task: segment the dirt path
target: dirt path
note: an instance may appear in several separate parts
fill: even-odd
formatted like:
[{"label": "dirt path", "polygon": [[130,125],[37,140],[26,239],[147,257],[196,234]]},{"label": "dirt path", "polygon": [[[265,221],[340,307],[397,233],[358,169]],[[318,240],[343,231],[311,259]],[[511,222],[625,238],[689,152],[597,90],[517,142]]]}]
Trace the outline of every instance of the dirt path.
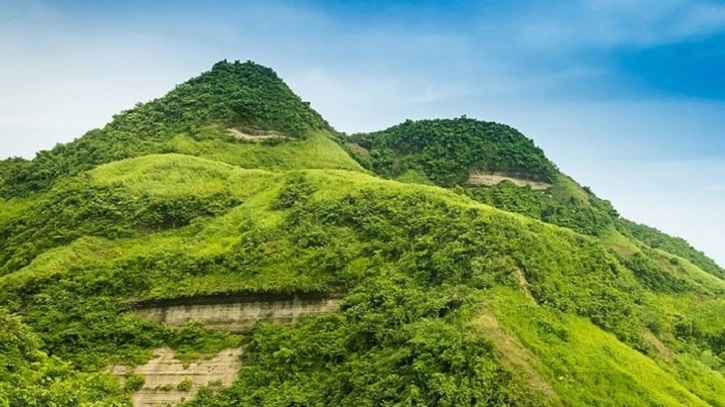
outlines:
[{"label": "dirt path", "polygon": [[121,385],[125,385],[127,373],[134,373],[144,376],[145,382],[144,387],[132,396],[132,403],[134,407],[150,407],[174,405],[192,398],[202,387],[210,384],[228,386],[234,381],[242,365],[241,361],[242,349],[231,349],[225,350],[212,359],[197,362],[185,367],[182,362],[175,358],[174,351],[168,348],[160,348],[155,353],[155,358],[146,364],[133,369],[123,366],[114,366],[111,372],[119,378]]}]

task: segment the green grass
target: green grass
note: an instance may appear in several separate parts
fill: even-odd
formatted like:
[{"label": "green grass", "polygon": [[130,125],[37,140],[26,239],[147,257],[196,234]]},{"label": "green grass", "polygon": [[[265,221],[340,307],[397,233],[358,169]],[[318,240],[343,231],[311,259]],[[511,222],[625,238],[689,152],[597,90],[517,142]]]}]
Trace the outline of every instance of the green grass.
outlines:
[{"label": "green grass", "polygon": [[120,187],[137,196],[147,194],[161,197],[190,195],[204,197],[220,193],[227,193],[238,198],[242,198],[252,195],[272,182],[278,175],[267,171],[244,169],[212,160],[177,154],[167,154],[163,155],[152,155],[120,161],[99,167],[90,172],[93,183],[102,186]]},{"label": "green grass", "polygon": [[31,206],[34,200],[27,198],[14,198],[10,200],[4,200],[0,198],[0,225],[12,219],[20,214],[30,206]]},{"label": "green grass", "polygon": [[362,167],[356,162],[324,131],[318,131],[301,140],[285,140],[272,144],[265,142],[230,142],[222,140],[213,140],[197,141],[187,136],[178,136],[171,141],[171,147],[173,151],[182,154],[193,155],[208,159],[246,168],[254,168],[270,170],[319,169],[344,169],[358,171],[363,171]]},{"label": "green grass", "polygon": [[[513,292],[509,289],[498,289],[487,294],[483,302],[494,311],[496,316],[507,330],[517,337],[540,361],[539,372],[553,388],[566,405],[629,406],[648,406],[655,405],[678,406],[707,406],[708,404],[691,392],[680,382],[651,359],[623,344],[615,337],[584,319],[566,314],[557,313],[533,304],[521,294]],[[725,396],[712,394],[716,398],[708,401],[716,405],[725,404]]]},{"label": "green grass", "polygon": [[[0,406],[45,405],[96,407],[128,405],[129,397],[105,371],[110,364],[144,364],[158,347],[171,346],[186,364],[230,347],[245,347],[245,366],[230,389],[204,392],[186,405],[193,407],[324,405],[347,406],[497,405],[520,406],[725,406],[725,285],[720,268],[682,240],[622,219],[610,204],[559,171],[530,140],[508,126],[469,119],[410,121],[382,132],[353,136],[369,153],[342,147],[346,141],[266,67],[224,62],[161,98],[122,113],[105,127],[30,160],[15,159],[0,161]],[[226,293],[259,295],[302,292],[345,294],[339,310],[327,316],[304,319],[290,326],[259,324],[245,337],[210,331],[195,322],[179,328],[158,325],[133,313],[135,301]],[[497,171],[554,184],[541,192],[506,182],[486,189],[467,185],[471,171]],[[283,137],[258,142],[234,139],[227,128],[274,130]]]}]

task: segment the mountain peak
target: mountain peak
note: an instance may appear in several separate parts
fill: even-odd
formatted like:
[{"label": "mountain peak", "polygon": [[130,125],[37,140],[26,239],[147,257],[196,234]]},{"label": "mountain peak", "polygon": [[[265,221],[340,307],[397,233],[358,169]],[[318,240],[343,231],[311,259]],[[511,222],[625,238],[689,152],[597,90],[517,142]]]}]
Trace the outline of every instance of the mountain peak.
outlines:
[{"label": "mountain peak", "polygon": [[58,178],[79,173],[104,163],[148,154],[175,151],[173,140],[181,135],[188,135],[198,141],[211,138],[208,134],[210,128],[218,129],[216,139],[225,138],[227,131],[242,128],[248,133],[276,134],[291,139],[303,138],[312,131],[331,129],[326,121],[287,86],[272,69],[249,61],[242,63],[223,60],[213,65],[212,69],[177,86],[163,97],[136,106],[117,115],[104,128],[92,130],[70,143],[59,145],[49,151],[41,151],[34,160],[12,159],[0,161],[0,197],[7,198],[45,190]]},{"label": "mountain peak", "polygon": [[141,113],[167,126],[197,128],[212,125],[231,127],[236,126],[244,126],[281,132],[290,137],[302,137],[310,130],[325,129],[329,127],[322,117],[296,95],[272,69],[249,61],[243,63],[236,61],[232,63],[223,60],[213,65],[212,69],[179,85],[165,96],[126,112],[116,117],[116,121],[123,121],[124,114]]}]

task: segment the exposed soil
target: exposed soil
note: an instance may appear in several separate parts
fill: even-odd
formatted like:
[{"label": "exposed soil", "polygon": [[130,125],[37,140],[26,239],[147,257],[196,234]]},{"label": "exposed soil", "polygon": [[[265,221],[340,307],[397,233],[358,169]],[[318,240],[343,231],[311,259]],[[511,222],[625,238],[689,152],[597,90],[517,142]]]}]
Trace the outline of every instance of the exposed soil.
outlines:
[{"label": "exposed soil", "polygon": [[261,141],[269,139],[286,139],[289,137],[283,136],[280,132],[269,130],[261,130],[244,128],[242,129],[234,128],[230,128],[226,130],[230,135],[237,139],[251,141]]},{"label": "exposed soil", "polygon": [[[214,358],[193,363],[186,367],[182,362],[175,358],[174,351],[168,348],[162,348],[155,351],[155,358],[145,364],[134,369],[124,366],[116,366],[112,367],[112,373],[119,378],[121,385],[125,385],[127,374],[132,373],[143,375],[146,379],[143,388],[132,396],[132,403],[134,407],[150,407],[174,405],[192,398],[202,386],[213,384],[224,386],[229,386],[235,379],[242,365],[241,361],[242,349],[232,349],[224,350]],[[180,384],[185,381],[192,384],[187,392],[179,388]]]},{"label": "exposed soil", "polygon": [[291,324],[303,317],[312,317],[330,313],[338,309],[341,302],[340,296],[324,296],[320,294],[275,295],[257,295],[244,296],[187,298],[143,303],[138,305],[137,313],[157,323],[165,323],[172,326],[180,326],[190,321],[197,321],[209,328],[238,333],[248,332],[257,321],[285,324]]},{"label": "exposed soil", "polygon": [[532,294],[530,290],[530,286],[524,274],[520,268],[515,268],[514,274],[519,282],[521,287],[524,292],[534,303],[538,305],[538,301],[536,299]]},{"label": "exposed soil", "polygon": [[651,332],[650,331],[646,331],[643,336],[649,345],[650,344],[658,356],[668,363],[673,361],[674,357],[674,353]]},{"label": "exposed soil", "polygon": [[369,151],[357,143],[351,142],[349,142],[345,144],[354,152],[358,154],[363,157],[369,157],[370,154]]},{"label": "exposed soil", "polygon": [[501,173],[472,172],[469,177],[468,184],[475,186],[494,186],[504,181],[509,181],[518,186],[528,186],[535,190],[545,190],[551,187],[552,185],[548,183],[523,179],[514,177]]}]

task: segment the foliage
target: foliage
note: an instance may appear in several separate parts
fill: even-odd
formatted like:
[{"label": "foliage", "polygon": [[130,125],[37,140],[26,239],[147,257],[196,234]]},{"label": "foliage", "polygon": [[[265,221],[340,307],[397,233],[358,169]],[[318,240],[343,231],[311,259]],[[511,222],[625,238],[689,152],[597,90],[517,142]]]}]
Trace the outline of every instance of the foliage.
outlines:
[{"label": "foliage", "polygon": [[683,239],[669,236],[654,228],[626,220],[622,220],[619,225],[620,229],[652,247],[661,249],[671,254],[679,256],[688,260],[703,270],[721,278],[725,278],[725,271],[712,260],[691,246]]},{"label": "foliage", "polygon": [[136,392],[142,389],[145,384],[145,378],[142,374],[132,373],[127,375],[124,390],[130,393]]},{"label": "foliage", "polygon": [[562,175],[557,175],[552,186],[546,190],[534,190],[528,186],[520,187],[507,180],[490,187],[478,187],[458,188],[458,191],[478,201],[504,210],[522,214],[549,223],[568,228],[583,234],[598,236],[615,226],[615,222],[619,219],[619,215],[610,202],[599,198],[587,188],[582,188],[567,177]]},{"label": "foliage", "polygon": [[636,277],[647,287],[652,290],[670,292],[681,292],[687,290],[688,286],[685,280],[679,279],[664,271],[662,267],[653,260],[642,253],[638,252],[623,262],[626,267],[633,271]]},{"label": "foliage", "polygon": [[57,358],[48,356],[39,350],[40,341],[30,328],[21,322],[19,318],[8,314],[6,310],[0,308],[0,406],[22,406],[97,407],[102,406],[117,407],[128,406],[126,396],[111,377],[100,373],[79,373]]},{"label": "foliage", "polygon": [[42,339],[46,347],[55,355],[71,362],[75,368],[91,371],[102,368],[112,360],[132,365],[140,364],[150,359],[153,349],[168,345],[177,351],[177,356],[182,360],[192,360],[202,355],[213,354],[223,349],[240,345],[236,336],[206,330],[193,323],[177,329],[156,325],[129,312],[130,308],[124,298],[143,289],[143,275],[123,276],[118,272],[114,275],[77,276],[47,285],[36,294],[27,297],[25,320]]},{"label": "foliage", "polygon": [[180,382],[177,386],[176,389],[181,392],[188,392],[192,389],[193,385],[193,381],[188,378],[186,378]]},{"label": "foliage", "polygon": [[188,196],[167,197],[161,199],[145,194],[135,196],[111,186],[95,186],[85,177],[64,183],[23,213],[0,227],[0,245],[17,249],[0,252],[0,275],[9,273],[27,265],[36,255],[45,250],[69,243],[82,236],[95,236],[109,238],[127,237],[139,234],[175,228],[188,225],[197,218],[223,214],[240,202],[227,194],[219,193],[204,197]]},{"label": "foliage", "polygon": [[[528,349],[533,351],[532,364],[539,367],[536,372],[547,379],[565,405],[600,406],[650,406],[654,405],[673,406],[694,406],[723,405],[725,399],[722,394],[711,393],[706,397],[691,392],[697,377],[686,385],[675,377],[677,369],[673,369],[671,365],[659,365],[651,359],[616,340],[613,336],[593,326],[590,322],[574,316],[531,304],[525,297],[506,288],[497,288],[482,300],[494,311],[501,324]],[[711,377],[702,381],[712,380],[709,385],[722,386],[725,381]],[[702,368],[701,374],[713,374]]]},{"label": "foliage", "polygon": [[369,162],[372,169],[376,174],[391,178],[397,178],[411,170],[422,171],[428,179],[441,186],[463,185],[467,183],[470,173],[476,171],[501,172],[535,180],[551,180],[557,174],[557,169],[532,142],[516,130],[506,125],[461,117],[457,119],[408,121],[379,132],[352,135],[352,139],[370,152]]},{"label": "foliage", "polygon": [[327,405],[350,406],[412,405],[466,406],[481,405],[539,405],[536,399],[497,364],[491,344],[462,326],[440,319],[439,314],[444,303],[437,293],[420,291],[404,280],[377,282],[370,279],[348,296],[340,314],[315,321],[307,321],[295,329],[266,325],[255,328],[248,356],[252,364],[233,387],[218,394],[199,397],[188,406],[275,405]]},{"label": "foliage", "polygon": [[[525,276],[531,294],[546,310],[589,320],[599,329],[615,334],[621,346],[646,352],[651,348],[639,333],[653,325],[650,315],[656,315],[659,337],[680,337],[692,345],[680,351],[697,356],[707,352],[711,367],[720,363],[720,330],[703,330],[702,311],[683,310],[686,320],[664,311],[651,293],[677,293],[705,300],[721,291],[702,291],[706,282],[670,287],[669,280],[659,280],[652,253],[641,259],[615,257],[592,238],[483,206],[442,189],[384,181],[359,173],[323,170],[290,173],[265,180],[250,189],[228,190],[226,194],[244,202],[220,216],[205,218],[187,226],[144,235],[106,236],[112,240],[78,241],[73,251],[59,250],[0,280],[5,304],[19,310],[55,356],[69,360],[76,368],[90,372],[114,360],[134,364],[148,359],[153,348],[172,345],[186,361],[238,344],[240,339],[206,331],[194,324],[179,330],[158,327],[129,313],[128,299],[177,297],[230,292],[317,292],[347,287],[351,290],[339,315],[289,328],[262,326],[253,332],[247,369],[234,387],[226,392],[203,392],[195,405],[225,405],[252,400],[272,404],[293,400],[344,405],[387,401],[466,404],[457,395],[506,403],[523,398],[532,403],[546,402],[522,389],[521,378],[509,372],[488,345],[465,328],[471,317],[472,294],[480,295],[500,286],[518,288],[517,269]],[[182,189],[195,182],[172,174],[198,174],[200,179],[210,176],[214,164],[170,158],[181,167],[172,171],[164,188],[157,188],[153,200],[178,196],[216,196],[219,188]],[[88,186],[116,185],[115,193],[144,196],[142,185],[155,183],[143,166],[137,172],[100,167]],[[538,327],[564,341],[572,331],[546,319],[534,319]],[[230,169],[235,178],[248,183],[262,175],[259,171]],[[481,381],[489,384],[476,387],[477,394],[461,392],[461,385]],[[304,374],[314,378],[309,387],[295,385],[294,376]],[[330,359],[318,359],[320,342],[329,344]],[[476,368],[450,364],[454,360],[479,360]],[[81,256],[78,260],[50,260],[68,255]],[[52,275],[44,272],[52,263],[57,269]],[[578,400],[577,396],[562,391],[560,396]],[[190,173],[181,169],[188,164],[197,169]],[[402,373],[420,364],[414,374]],[[230,175],[220,167],[217,177]]]}]

